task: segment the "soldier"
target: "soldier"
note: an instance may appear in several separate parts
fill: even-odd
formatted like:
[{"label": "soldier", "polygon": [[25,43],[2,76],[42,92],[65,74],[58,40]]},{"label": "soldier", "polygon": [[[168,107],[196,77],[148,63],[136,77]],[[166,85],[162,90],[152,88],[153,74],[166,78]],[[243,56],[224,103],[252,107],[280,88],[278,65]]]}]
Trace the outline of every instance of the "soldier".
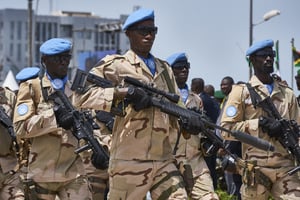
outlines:
[{"label": "soldier", "polygon": [[[106,88],[92,87],[84,94],[80,98],[76,98],[78,105],[84,108],[99,109],[110,112],[120,104],[123,116],[116,116],[112,133],[112,144],[110,154],[109,174],[110,178],[109,183],[109,199],[119,199],[126,200],[141,199],[145,198],[148,191],[150,191],[152,199],[188,199],[184,186],[183,180],[178,170],[175,165],[175,160],[173,155],[169,137],[174,134],[177,134],[178,126],[177,119],[172,117],[162,112],[157,108],[151,107],[150,99],[146,92],[140,88],[126,87],[129,85],[123,85],[125,87]],[[148,84],[152,85],[156,88],[174,93],[178,91],[173,73],[167,63],[153,56],[150,52],[157,32],[157,28],[154,23],[154,11],[150,9],[139,9],[128,16],[123,26],[123,29],[129,39],[130,45],[130,49],[123,55],[119,55],[107,56],[94,67],[90,72],[112,81],[115,86],[122,85],[124,78],[128,76]],[[125,97],[132,103],[127,106],[125,106],[123,101]]]},{"label": "soldier", "polygon": [[[186,180],[186,188],[191,199],[208,200],[215,200],[219,199],[217,194],[214,191],[213,182],[202,152],[200,146],[201,136],[199,132],[199,135],[190,135],[190,137],[186,139],[182,137],[180,138],[177,152],[176,157],[178,162],[181,169],[184,168],[187,171],[183,171],[185,182]],[[167,58],[167,61],[170,65],[173,71],[181,96],[182,100],[187,108],[195,109],[201,111],[203,107],[201,98],[196,94],[190,91],[186,83],[189,74],[190,64],[187,57],[185,53],[179,52],[181,53],[176,53]],[[186,177],[185,175],[189,174],[187,170],[191,170],[191,177]],[[175,144],[176,138],[173,139]]]},{"label": "soldier", "polygon": [[[260,200],[267,200],[269,195],[276,199],[300,199],[300,182],[296,172],[290,176],[286,173],[294,167],[294,161],[287,151],[279,141],[284,131],[280,122],[268,116],[264,107],[259,106],[262,101],[269,97],[282,117],[287,120],[296,120],[299,124],[300,120],[299,109],[296,98],[292,90],[283,83],[272,77],[275,52],[273,50],[273,40],[264,40],[255,43],[248,49],[246,53],[254,69],[254,74],[248,84],[238,84],[233,86],[228,98],[222,117],[221,122],[222,126],[229,129],[243,131],[253,136],[269,141],[275,148],[274,152],[260,150],[251,146],[242,144],[242,154],[247,161],[247,165],[241,169],[243,184],[240,191],[243,200],[253,199]],[[228,134],[222,132],[223,137],[227,139],[231,139]]]},{"label": "soldier", "polygon": [[1,143],[0,148],[0,199],[5,199],[24,200],[24,194],[22,186],[19,179],[20,171],[20,167],[18,163],[18,158],[19,148],[14,131],[11,117],[12,117],[14,107],[16,98],[14,92],[7,88],[0,87],[0,110],[1,108],[0,139]]},{"label": "soldier", "polygon": [[53,100],[49,100],[49,96],[56,90],[63,90],[66,95],[71,99],[73,94],[70,88],[70,84],[67,77],[68,67],[71,57],[71,43],[67,40],[59,38],[52,38],[43,43],[40,48],[42,66],[45,67],[45,73],[40,73],[39,77],[22,82],[17,96],[17,100],[14,115],[14,123],[17,137],[21,139],[30,139],[31,146],[28,167],[28,172],[26,182],[29,189],[29,195],[31,199],[41,199],[54,200],[57,196],[61,200],[68,199],[89,200],[91,196],[86,178],[83,164],[80,156],[74,153],[78,145],[78,141],[73,135],[70,129],[73,123],[72,116],[62,107],[54,108]]}]

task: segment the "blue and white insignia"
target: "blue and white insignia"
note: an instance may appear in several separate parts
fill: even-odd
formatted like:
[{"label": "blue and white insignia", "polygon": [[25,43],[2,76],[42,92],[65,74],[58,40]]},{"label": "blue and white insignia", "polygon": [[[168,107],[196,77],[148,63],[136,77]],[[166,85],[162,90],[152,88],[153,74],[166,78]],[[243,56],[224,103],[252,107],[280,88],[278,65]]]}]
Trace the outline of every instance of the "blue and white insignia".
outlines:
[{"label": "blue and white insignia", "polygon": [[22,104],[20,104],[17,108],[17,113],[21,116],[25,115],[28,111],[28,106],[24,103]]},{"label": "blue and white insignia", "polygon": [[235,106],[231,105],[232,106],[228,106],[226,110],[226,114],[228,117],[232,117],[236,115],[237,114],[237,110]]},{"label": "blue and white insignia", "polygon": [[54,79],[51,83],[54,89],[59,90],[63,88],[63,81],[60,79]]}]

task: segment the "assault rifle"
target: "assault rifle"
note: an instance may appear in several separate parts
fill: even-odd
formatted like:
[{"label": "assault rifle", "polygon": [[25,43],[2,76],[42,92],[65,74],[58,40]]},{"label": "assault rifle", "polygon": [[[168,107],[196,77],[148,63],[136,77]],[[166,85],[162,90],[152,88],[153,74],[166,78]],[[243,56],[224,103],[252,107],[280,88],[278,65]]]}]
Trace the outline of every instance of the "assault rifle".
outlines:
[{"label": "assault rifle", "polygon": [[[145,90],[151,94],[151,102],[153,106],[161,109],[161,111],[176,117],[180,120],[183,125],[188,123],[192,116],[198,118],[198,127],[194,127],[194,134],[199,134],[202,130],[207,137],[215,146],[220,147],[226,149],[224,145],[223,140],[214,134],[209,131],[216,128],[230,133],[234,137],[238,140],[266,151],[273,151],[274,147],[266,141],[252,136],[242,132],[238,131],[231,131],[208,121],[199,113],[179,106],[173,102],[177,102],[168,98],[175,95],[164,95],[168,93],[164,91],[159,90],[148,85],[147,86],[139,81],[133,78],[129,77],[125,77],[124,80],[127,83],[135,87],[139,87]],[[75,91],[78,87],[83,89],[78,90],[78,92],[83,91],[86,86],[86,82],[87,80],[92,83],[104,88],[107,87],[112,87],[112,84],[106,84],[108,80],[93,74],[84,72],[78,69],[74,80],[73,83],[77,83],[72,87]],[[167,101],[162,98],[157,97],[162,96],[167,98],[172,102]]]},{"label": "assault rifle", "polygon": [[270,97],[269,96],[265,98],[265,99],[258,102],[257,106],[261,107],[263,110],[267,112],[268,116],[279,121],[281,125],[283,130],[283,134],[281,134],[279,138],[276,138],[287,151],[289,154],[293,156],[296,162],[297,166],[293,169],[288,172],[289,176],[300,170],[300,153],[299,138],[300,136],[299,131],[299,127],[296,121],[294,120],[289,120],[282,118],[280,114],[276,108]]},{"label": "assault rifle", "polygon": [[12,141],[16,150],[16,153],[19,153],[19,145],[18,145],[15,132],[14,133],[13,123],[11,119],[7,114],[4,109],[3,106],[0,106],[0,123],[6,128],[7,128],[9,134],[12,139]]},{"label": "assault rifle", "polygon": [[77,139],[79,141],[83,139],[86,143],[87,144],[75,150],[75,153],[79,153],[86,150],[91,149],[92,149],[93,153],[96,154],[98,159],[97,162],[100,166],[97,167],[100,169],[106,169],[108,168],[109,160],[109,156],[102,146],[93,135],[93,128],[92,126],[85,117],[84,113],[80,112],[73,107],[68,98],[64,93],[64,92],[60,90],[57,90],[49,96],[49,99],[54,101],[54,103],[64,107],[69,112],[72,114],[74,122],[73,123],[72,133]]},{"label": "assault rifle", "polygon": [[[216,148],[220,147],[226,149],[224,145],[223,140],[212,132],[211,130],[218,129],[227,132],[231,135],[236,139],[240,141],[256,147],[257,148],[268,151],[273,151],[274,147],[266,141],[261,139],[239,131],[232,131],[225,128],[217,125],[207,120],[205,116],[195,111],[184,108],[176,104],[157,97],[157,93],[154,93],[151,97],[152,106],[159,108],[161,111],[178,118],[183,127],[187,125],[191,118],[196,118],[199,123],[194,125],[193,130],[189,130],[191,134],[198,134],[202,131],[208,139],[216,146]],[[139,87],[147,90],[147,88],[144,88],[142,83],[133,78],[129,77],[124,77],[124,81],[136,87]],[[148,94],[149,93],[154,92],[148,90]]]}]

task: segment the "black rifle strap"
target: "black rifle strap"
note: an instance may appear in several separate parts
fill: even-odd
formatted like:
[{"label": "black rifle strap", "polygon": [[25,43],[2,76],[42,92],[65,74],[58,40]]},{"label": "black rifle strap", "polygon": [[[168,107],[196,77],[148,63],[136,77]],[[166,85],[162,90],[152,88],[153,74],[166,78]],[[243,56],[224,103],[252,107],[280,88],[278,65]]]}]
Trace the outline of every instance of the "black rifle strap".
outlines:
[{"label": "black rifle strap", "polygon": [[262,99],[259,95],[255,90],[254,87],[251,86],[250,83],[245,83],[248,89],[252,103],[255,109],[256,109],[256,107],[262,100]]}]

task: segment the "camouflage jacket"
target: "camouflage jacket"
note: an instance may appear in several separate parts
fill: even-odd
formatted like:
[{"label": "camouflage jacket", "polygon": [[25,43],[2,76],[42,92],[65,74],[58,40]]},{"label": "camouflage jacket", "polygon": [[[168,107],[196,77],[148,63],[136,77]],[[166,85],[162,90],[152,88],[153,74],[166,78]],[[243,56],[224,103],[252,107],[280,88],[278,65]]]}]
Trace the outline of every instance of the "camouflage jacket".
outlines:
[{"label": "camouflage jacket", "polygon": [[[151,107],[137,112],[129,105],[124,108],[126,115],[123,117],[116,116],[112,133],[113,134],[110,154],[111,159],[134,160],[162,160],[173,159],[172,150],[170,139],[170,135],[176,135],[178,128],[177,119],[172,117],[162,112],[157,108]],[[124,86],[123,81],[124,77],[128,76],[147,83],[152,83],[157,88],[161,90],[170,91],[169,85],[180,95],[171,69],[166,62],[160,60],[155,57],[156,73],[153,77],[147,66],[133,51],[129,50],[125,55],[118,55],[108,56],[103,59],[98,66],[94,67],[90,72],[112,81],[115,86],[121,85]],[[110,111],[112,105],[114,88],[106,88],[92,87],[85,94],[75,99],[79,101],[75,105],[84,108],[89,108],[99,110]],[[166,69],[171,83],[167,83],[166,79],[163,72]]]},{"label": "camouflage jacket", "polygon": [[[247,133],[253,136],[261,138],[270,142],[275,147],[275,151],[273,152],[264,151],[245,144],[242,145],[242,154],[244,159],[257,160],[258,166],[270,167],[272,168],[293,166],[293,161],[289,157],[287,152],[279,142],[273,138],[269,137],[267,133],[263,132],[259,125],[258,120],[260,116],[267,116],[266,112],[262,108],[258,107],[255,109],[252,103],[250,95],[246,85],[244,84],[233,85],[232,90],[228,97],[221,120],[221,124],[222,126],[231,130],[239,130]],[[299,107],[295,96],[292,90],[286,86],[275,80],[272,94],[269,94],[267,89],[259,80],[256,76],[253,76],[249,82],[263,99],[267,96],[270,96],[274,104],[282,117],[289,120],[291,119],[295,120],[299,123],[300,122]],[[226,139],[233,139],[228,133],[222,132],[222,136]]]}]

